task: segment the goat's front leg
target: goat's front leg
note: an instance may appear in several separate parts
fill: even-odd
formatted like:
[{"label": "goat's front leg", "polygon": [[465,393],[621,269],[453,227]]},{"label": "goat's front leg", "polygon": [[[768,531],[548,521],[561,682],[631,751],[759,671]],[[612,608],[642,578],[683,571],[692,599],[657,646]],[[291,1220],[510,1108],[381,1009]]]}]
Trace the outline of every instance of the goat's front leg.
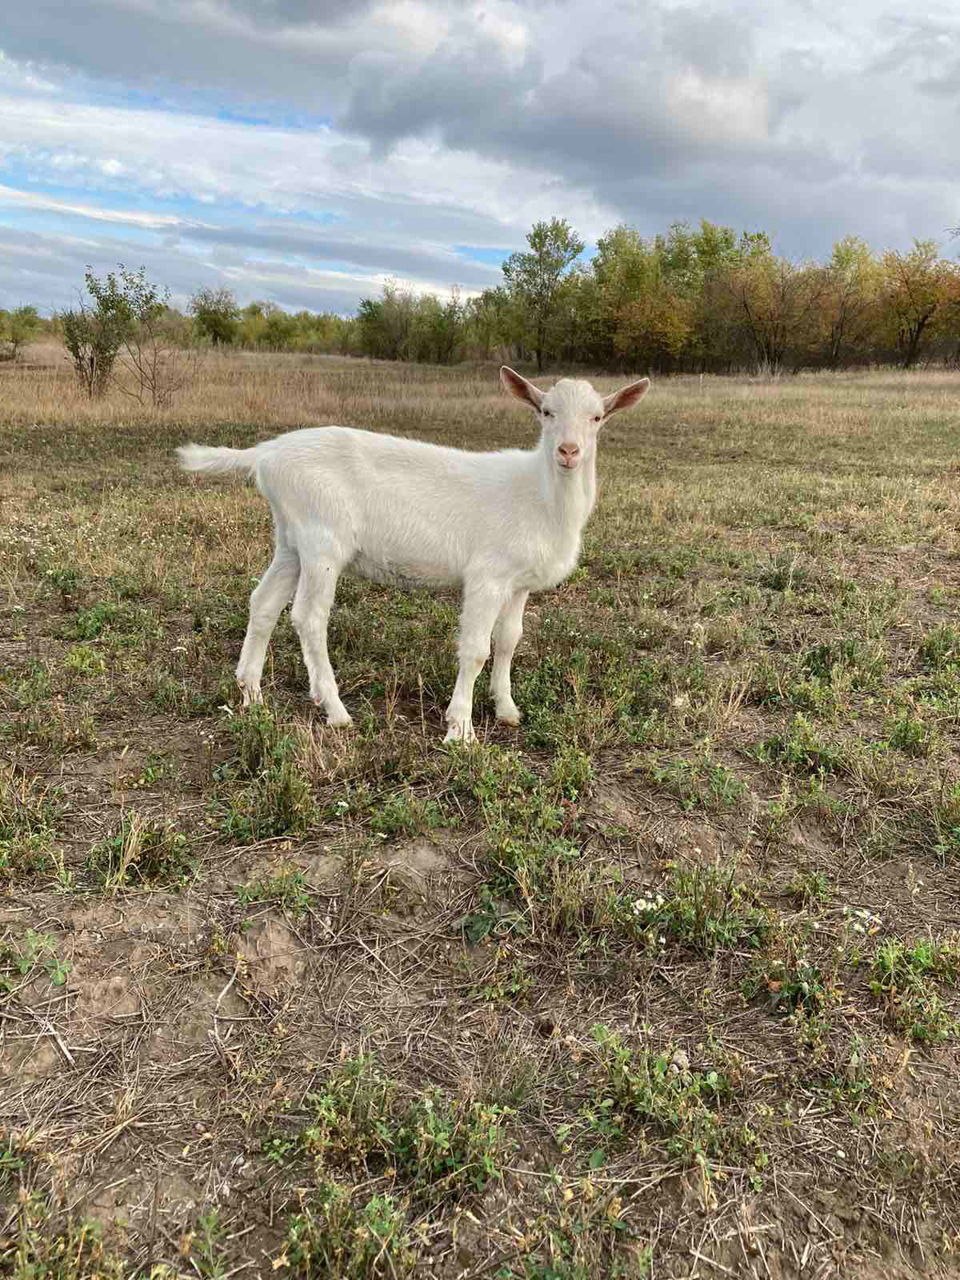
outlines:
[{"label": "goat's front leg", "polygon": [[522,634],[523,614],[529,591],[521,591],[514,594],[502,608],[493,632],[494,656],[491,678],[491,689],[495,702],[497,719],[516,727],[520,721],[520,713],[513,700],[511,688],[511,665],[513,656]]},{"label": "goat's front leg", "polygon": [[493,627],[503,607],[507,593],[502,588],[488,584],[471,586],[465,585],[460,624],[458,677],[445,716],[449,726],[445,741],[473,741],[475,736],[472,724],[473,689],[477,678],[490,653],[491,635]]},{"label": "goat's front leg", "polygon": [[327,644],[327,630],[329,615],[333,602],[340,565],[332,560],[314,560],[309,563],[301,557],[301,572],[291,612],[291,620],[299,635],[304,658],[309,673],[311,699],[326,710],[328,725],[341,728],[353,722],[340,698],[335,677],[329,660]]}]

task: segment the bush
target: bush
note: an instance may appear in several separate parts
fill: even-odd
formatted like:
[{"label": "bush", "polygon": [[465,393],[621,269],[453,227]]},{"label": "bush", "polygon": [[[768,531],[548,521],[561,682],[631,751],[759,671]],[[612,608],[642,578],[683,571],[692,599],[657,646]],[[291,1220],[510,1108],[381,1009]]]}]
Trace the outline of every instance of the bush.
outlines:
[{"label": "bush", "polygon": [[0,309],[0,360],[15,360],[23,346],[33,337],[40,326],[40,322],[36,307],[32,306],[22,306],[10,312]]}]

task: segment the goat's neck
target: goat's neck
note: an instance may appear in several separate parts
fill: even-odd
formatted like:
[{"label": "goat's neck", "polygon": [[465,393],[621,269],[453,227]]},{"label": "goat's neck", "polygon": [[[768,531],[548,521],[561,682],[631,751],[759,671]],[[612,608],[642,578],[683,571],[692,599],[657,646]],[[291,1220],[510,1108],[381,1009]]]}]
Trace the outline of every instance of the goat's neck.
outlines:
[{"label": "goat's neck", "polygon": [[589,458],[572,472],[566,473],[557,465],[552,448],[541,441],[538,451],[540,495],[548,516],[572,532],[579,532],[585,524],[593,508],[596,494],[596,455],[594,450]]}]

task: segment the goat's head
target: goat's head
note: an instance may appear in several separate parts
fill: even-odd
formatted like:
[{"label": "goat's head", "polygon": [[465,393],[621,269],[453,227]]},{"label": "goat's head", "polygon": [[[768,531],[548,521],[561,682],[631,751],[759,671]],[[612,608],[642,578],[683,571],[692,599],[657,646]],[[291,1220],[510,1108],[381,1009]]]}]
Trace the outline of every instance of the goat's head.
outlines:
[{"label": "goat's head", "polygon": [[650,383],[648,377],[632,383],[604,398],[584,379],[561,379],[545,392],[505,365],[501,367],[501,383],[510,394],[527,404],[537,413],[541,423],[541,437],[560,471],[570,473],[592,458],[595,451],[598,431],[612,413],[631,406],[640,400],[649,388]]}]

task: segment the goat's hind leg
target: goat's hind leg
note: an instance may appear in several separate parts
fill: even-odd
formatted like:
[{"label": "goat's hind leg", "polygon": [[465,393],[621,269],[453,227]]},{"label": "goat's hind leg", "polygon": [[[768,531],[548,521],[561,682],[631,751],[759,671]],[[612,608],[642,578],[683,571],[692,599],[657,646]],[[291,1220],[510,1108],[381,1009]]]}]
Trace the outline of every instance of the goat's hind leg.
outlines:
[{"label": "goat's hind leg", "polygon": [[261,683],[262,671],[269,640],[282,608],[293,598],[300,570],[300,561],[296,551],[278,540],[273,560],[250,597],[248,625],[236,672],[237,683],[242,692],[244,706],[262,702]]},{"label": "goat's hind leg", "polygon": [[309,674],[311,699],[326,710],[328,724],[337,728],[352,724],[352,718],[340,699],[335,677],[329,659],[327,643],[327,626],[342,562],[326,554],[308,559],[302,556],[300,577],[291,613],[291,619],[299,635],[305,663]]}]

